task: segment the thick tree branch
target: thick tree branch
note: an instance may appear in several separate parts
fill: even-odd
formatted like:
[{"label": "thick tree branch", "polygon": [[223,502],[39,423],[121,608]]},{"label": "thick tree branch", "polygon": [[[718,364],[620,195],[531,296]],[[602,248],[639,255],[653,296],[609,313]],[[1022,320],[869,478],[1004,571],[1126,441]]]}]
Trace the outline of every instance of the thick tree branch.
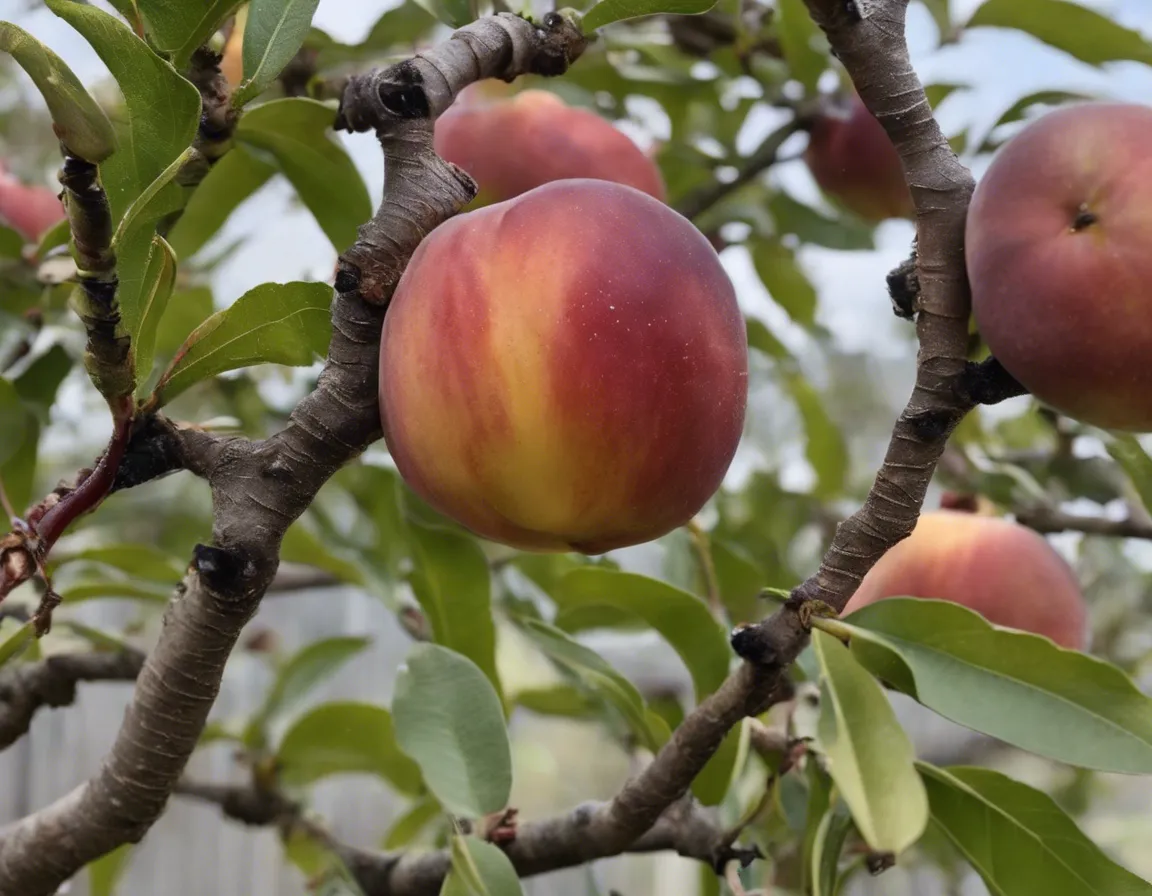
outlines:
[{"label": "thick tree branch", "polygon": [[44,706],[56,708],[74,703],[78,683],[101,681],[134,681],[144,662],[144,653],[134,650],[112,653],[88,653],[57,655],[35,663],[11,665],[0,672],[0,750],[5,749],[26,733],[37,710]]},{"label": "thick tree branch", "polygon": [[818,572],[795,591],[795,600],[819,599],[840,611],[866,573],[883,554],[912,531],[937,462],[953,429],[976,400],[961,387],[967,357],[967,325],[970,303],[963,250],[966,211],[974,184],[971,173],[960,163],[934,119],[926,95],[911,66],[903,32],[907,0],[849,4],[838,0],[805,0],[814,19],[821,26],[867,107],[880,120],[900,155],[917,210],[918,296],[914,305],[920,346],[915,389],[895,426],[886,457],[864,506],[840,526]]},{"label": "thick tree branch", "polygon": [[384,305],[419,239],[470,200],[475,187],[469,178],[431,154],[432,121],[466,85],[481,77],[513,78],[524,73],[561,74],[583,48],[583,36],[560,15],[548,15],[540,26],[503,14],[481,20],[457,32],[452,39],[412,60],[349,82],[341,117],[359,130],[375,129],[387,159],[383,201],[373,220],[361,228],[359,241],[343,257],[332,309],[333,331],[327,362],[315,389],[294,411],[285,430],[262,442],[213,438],[197,459],[212,490],[215,516],[212,546],[198,546],[184,582],[167,610],[160,640],[146,661],[113,748],[96,776],[48,807],[0,831],[0,895],[49,896],[83,865],[127,841],[139,841],[160,815],[200,735],[217,692],[227,658],[276,573],[280,542],[289,525],[305,511],[326,479],[380,436],[376,378]]}]

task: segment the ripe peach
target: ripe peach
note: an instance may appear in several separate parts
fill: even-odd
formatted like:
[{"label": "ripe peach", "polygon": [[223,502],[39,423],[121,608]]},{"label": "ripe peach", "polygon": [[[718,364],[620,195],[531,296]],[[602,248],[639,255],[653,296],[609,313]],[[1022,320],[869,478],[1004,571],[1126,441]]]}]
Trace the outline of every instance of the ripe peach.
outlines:
[{"label": "ripe peach", "polygon": [[747,393],[746,329],[730,282],[709,242],[684,218],[639,190],[597,179],[571,179],[548,184],[508,201],[463,214],[437,227],[420,245],[398,285],[381,333],[380,399],[385,438],[402,477],[429,503],[481,536],[522,549],[598,553],[655,538],[688,521],[719,488],[741,436]]},{"label": "ripe peach", "polygon": [[914,213],[911,195],[906,184],[901,160],[883,127],[854,93],[829,100],[812,125],[804,158],[813,177],[822,190],[860,218],[873,223],[889,218],[908,218]]},{"label": "ripe peach", "polygon": [[965,251],[976,323],[992,354],[1039,400],[1072,417],[1108,429],[1152,431],[1152,291],[1152,257],[1148,252],[1152,229],[1152,108],[1134,104],[1084,103],[1052,111],[1028,125],[1000,149],[976,189],[967,218]]},{"label": "ripe peach", "polygon": [[15,230],[28,242],[34,242],[47,230],[65,217],[65,212],[56,192],[45,186],[25,184],[8,172],[2,161],[0,161],[0,221]]},{"label": "ripe peach", "polygon": [[479,183],[481,203],[507,200],[551,181],[573,178],[595,178],[629,185],[663,201],[666,191],[656,164],[627,136],[593,111],[569,106],[553,93],[541,90],[527,90],[505,100],[482,84],[471,87],[435,124],[434,148],[439,155],[464,169]]},{"label": "ripe peach", "polygon": [[950,600],[978,612],[993,624],[1045,635],[1061,646],[1082,650],[1087,644],[1088,624],[1085,602],[1072,570],[1042,536],[1012,521],[963,512],[942,511],[923,514],[911,536],[895,545],[868,573],[844,610],[844,615],[882,599],[901,596]]}]

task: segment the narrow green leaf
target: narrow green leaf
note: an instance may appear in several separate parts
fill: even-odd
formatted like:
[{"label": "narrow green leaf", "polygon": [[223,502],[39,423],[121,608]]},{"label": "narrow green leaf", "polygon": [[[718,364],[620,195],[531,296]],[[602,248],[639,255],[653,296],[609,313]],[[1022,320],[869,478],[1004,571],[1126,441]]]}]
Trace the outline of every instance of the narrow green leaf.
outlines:
[{"label": "narrow green leaf", "polygon": [[822,631],[814,631],[813,646],[821,671],[821,710],[818,725],[818,740],[829,760],[831,776],[850,811],[856,827],[872,850],[898,855],[918,840],[928,823],[928,806],[924,787],[915,771],[913,749],[882,688],[841,642]]},{"label": "narrow green leaf", "polygon": [[471,660],[447,648],[425,643],[414,645],[396,679],[393,706],[398,746],[420,766],[428,786],[446,809],[456,815],[476,818],[506,807],[512,784],[511,751],[500,699],[484,672]]},{"label": "narrow green leaf", "polygon": [[[791,76],[801,83],[810,93],[816,89],[819,78],[828,66],[827,43],[802,0],[777,0],[775,23],[781,46]],[[817,49],[817,42],[826,49]]]},{"label": "narrow green leaf", "polygon": [[1000,27],[1020,30],[1091,65],[1101,65],[1110,61],[1131,60],[1152,63],[1152,45],[1137,31],[1126,28],[1107,16],[1067,0],[987,0],[971,16],[965,28]]},{"label": "narrow green leaf", "polygon": [[[565,623],[584,608],[609,607],[641,618],[659,633],[676,650],[693,678],[697,699],[702,700],[716,690],[727,676],[731,657],[726,634],[711,614],[704,602],[694,595],[649,577],[592,566],[576,568],[564,576],[551,592],[560,610],[556,625],[563,629],[573,629]],[[741,732],[740,726],[734,728],[693,783],[693,793],[707,805],[717,805],[729,788],[736,762]]]},{"label": "narrow green leaf", "polygon": [[[26,405],[32,405],[43,423],[48,424],[50,417],[50,410],[55,401],[60,386],[75,364],[73,358],[63,346],[57,343],[29,364],[13,382],[17,393]],[[0,432],[5,430],[13,424],[9,421],[5,423],[0,422]]]},{"label": "narrow green leaf", "polygon": [[21,258],[25,241],[23,236],[15,230],[6,226],[0,225],[0,258],[16,260]]},{"label": "narrow green leaf", "polygon": [[127,870],[130,858],[136,844],[128,843],[113,850],[88,865],[89,896],[115,896],[118,884]]},{"label": "narrow green leaf", "polygon": [[33,622],[21,623],[10,617],[0,619],[0,668],[6,664],[21,655],[34,640],[35,635]]},{"label": "narrow green leaf", "polygon": [[172,586],[158,586],[119,580],[85,580],[68,585],[61,589],[65,601],[72,604],[93,599],[111,599],[115,598],[132,599],[161,603],[167,603],[172,594]]},{"label": "narrow green leaf", "polygon": [[935,110],[945,99],[956,91],[966,89],[968,85],[959,83],[933,83],[925,85],[924,89],[930,105]]},{"label": "narrow green leaf", "polygon": [[1151,896],[1152,885],[1113,862],[1048,795],[990,769],[965,767],[940,768],[918,763],[930,802],[932,818],[979,873],[992,893],[1002,896],[1120,896]]},{"label": "narrow green leaf", "polygon": [[601,0],[583,17],[582,24],[583,30],[587,33],[617,21],[644,16],[659,14],[684,15],[705,13],[715,5],[715,0]]},{"label": "narrow green leaf", "polygon": [[808,329],[814,327],[817,305],[817,295],[815,289],[802,271],[792,250],[777,241],[759,240],[752,245],[751,253],[755,270],[775,303],[785,310],[796,323]]},{"label": "narrow green leaf", "polygon": [[841,495],[844,490],[850,460],[846,443],[842,433],[826,412],[822,398],[806,378],[799,374],[790,374],[785,377],[785,384],[797,406],[804,424],[806,439],[806,456],[816,475],[817,481],[814,491],[817,497],[828,499]]},{"label": "narrow green leaf", "polygon": [[212,168],[192,194],[168,238],[178,257],[184,259],[192,257],[218,233],[233,211],[262,187],[276,171],[275,166],[258,158],[242,145],[237,145],[224,155]]},{"label": "narrow green leaf", "polygon": [[410,531],[414,567],[410,579],[413,591],[431,625],[434,641],[469,658],[484,671],[498,694],[502,693],[496,662],[496,636],[491,607],[490,571],[484,553],[473,538],[452,532],[413,524]]},{"label": "narrow green leaf", "polygon": [[295,521],[286,534],[281,545],[281,557],[283,561],[299,563],[322,570],[331,574],[341,581],[352,584],[365,585],[367,581],[360,567],[337,554],[319,537],[306,526],[305,519]]},{"label": "narrow green leaf", "polygon": [[597,708],[597,704],[580,689],[566,685],[555,685],[547,687],[531,688],[519,691],[514,696],[513,703],[532,712],[543,715],[583,718],[593,714]]},{"label": "narrow green leaf", "polygon": [[258,730],[290,714],[312,690],[335,674],[344,665],[369,646],[371,640],[361,637],[333,637],[312,642],[293,655],[280,669],[262,707],[253,721],[252,730]]},{"label": "narrow green leaf", "polygon": [[1152,510],[1152,460],[1135,437],[1130,435],[1116,434],[1107,442],[1106,447],[1109,453],[1119,464],[1130,479],[1146,509]]},{"label": "narrow green leaf", "polygon": [[356,773],[373,774],[387,781],[399,792],[415,796],[422,791],[420,769],[398,746],[393,717],[384,708],[357,702],[333,702],[320,705],[297,720],[285,734],[275,754],[281,782],[288,787],[306,786],[331,775]]},{"label": "narrow green leaf", "polygon": [[3,482],[9,499],[17,513],[21,513],[31,503],[35,479],[38,456],[38,449],[41,426],[39,419],[32,411],[27,411],[24,422],[24,438],[13,454],[5,461],[0,463],[0,478]]},{"label": "narrow green leaf", "polygon": [[117,144],[115,132],[108,118],[77,77],[60,57],[21,28],[9,22],[0,22],[0,50],[9,53],[31,79],[43,97],[51,115],[55,133],[64,144],[81,158],[93,163],[103,162],[116,150]]},{"label": "narrow green leaf", "polygon": [[0,464],[4,464],[14,456],[24,442],[28,415],[15,385],[8,380],[0,377]]},{"label": "narrow green leaf", "polygon": [[1101,660],[1057,646],[1047,638],[992,626],[975,612],[951,602],[913,598],[891,598],[856,611],[840,622],[851,630],[852,653],[877,677],[952,721],[1049,758],[1087,768],[1133,774],[1152,774],[1152,703],[1121,670]]},{"label": "narrow green leaf", "polygon": [[574,640],[558,629],[536,620],[524,619],[522,623],[525,633],[548,657],[576,676],[601,698],[615,708],[625,719],[633,733],[648,750],[657,751],[669,737],[668,730],[652,720],[646,710],[645,701],[636,688],[596,652]]},{"label": "narrow green leaf", "polygon": [[775,231],[780,235],[795,235],[803,244],[811,244],[844,251],[875,249],[874,228],[863,221],[847,215],[836,218],[827,217],[783,192],[775,192],[768,201],[768,207],[775,225]]},{"label": "narrow green leaf", "polygon": [[289,98],[266,103],[250,110],[242,117],[236,135],[240,142],[270,153],[339,253],[355,242],[358,227],[372,216],[372,208],[367,189],[354,164],[344,149],[329,133],[335,115],[328,106],[310,99]]},{"label": "narrow green leaf", "polygon": [[839,861],[847,837],[852,828],[852,816],[844,807],[842,803],[837,803],[834,807],[826,810],[819,820],[813,840],[810,869],[811,896],[836,896],[839,882]]},{"label": "narrow green leaf", "polygon": [[244,29],[242,53],[244,80],[233,96],[233,104],[239,108],[258,95],[274,81],[299,50],[307,35],[319,0],[251,0]]},{"label": "narrow green leaf", "polygon": [[191,334],[158,383],[155,391],[157,406],[169,401],[196,383],[224,372],[264,363],[307,366],[326,353],[331,333],[330,313],[331,287],[322,283],[296,281],[287,283],[266,283],[247,292],[230,307],[214,314]]},{"label": "narrow green leaf", "polygon": [[452,839],[450,872],[443,885],[441,893],[451,896],[522,896],[523,892],[519,878],[509,857],[498,847],[475,837],[455,835]]},{"label": "narrow green leaf", "polygon": [[122,313],[131,336],[138,382],[143,387],[152,369],[158,329],[174,287],[176,276],[176,258],[170,246],[162,237],[157,236],[153,238],[147,266],[144,271],[141,288],[133,291],[131,302],[121,302]]},{"label": "narrow green leaf", "polygon": [[240,4],[241,0],[197,0],[193,3],[186,0],[135,0],[146,25],[148,34],[157,48],[163,52],[171,55],[173,65],[180,69],[186,65],[195,49],[208,41],[229,14]]},{"label": "narrow green leaf", "polygon": [[775,360],[783,360],[789,358],[791,354],[781,341],[768,329],[767,325],[758,319],[746,317],[747,338],[749,347],[761,352]]},{"label": "narrow green leaf", "polygon": [[101,167],[101,178],[117,222],[129,206],[191,144],[199,123],[201,104],[199,91],[156,54],[123,23],[111,15],[93,6],[73,0],[45,0],[50,9],[80,32],[108,68],[124,95],[126,124],[119,135],[119,148]]}]

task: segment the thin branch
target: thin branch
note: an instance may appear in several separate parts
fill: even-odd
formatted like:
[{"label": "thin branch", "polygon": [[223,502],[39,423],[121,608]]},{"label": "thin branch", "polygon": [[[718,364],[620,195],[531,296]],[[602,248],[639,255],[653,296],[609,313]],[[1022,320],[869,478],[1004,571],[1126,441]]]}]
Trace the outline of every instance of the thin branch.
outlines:
[{"label": "thin branch", "polygon": [[557,13],[545,16],[541,25],[504,13],[478,20],[414,59],[350,81],[339,120],[356,130],[375,130],[387,161],[383,201],[373,220],[361,227],[357,243],[342,257],[332,309],[333,331],[327,362],[314,391],[295,409],[285,430],[263,441],[180,435],[199,442],[195,470],[211,485],[214,508],[213,545],[198,545],[184,581],[168,607],[158,643],[145,662],[116,740],[97,775],[61,799],[0,831],[0,894],[48,896],[85,864],[124,843],[139,841],[161,814],[199,738],[221,682],[226,660],[276,574],[281,538],[327,480],[381,435],[376,386],[383,307],[419,239],[473,198],[476,187],[469,177],[432,153],[432,122],[467,84],[489,76],[510,80],[524,73],[560,75],[584,48],[584,38],[573,24]]},{"label": "thin branch", "polygon": [[801,129],[801,122],[794,118],[767,136],[757,149],[740,163],[734,178],[726,182],[714,181],[689,192],[675,204],[676,211],[693,221],[715,206],[726,197],[752,181],[778,161],[779,150],[789,137]]},{"label": "thin branch", "polygon": [[0,672],[0,750],[5,749],[26,733],[37,710],[43,707],[59,708],[74,703],[78,683],[102,681],[134,681],[143,665],[145,657],[141,651],[130,649],[113,653],[83,653],[56,655],[35,663],[11,665]]},{"label": "thin branch", "polygon": [[1152,524],[1132,518],[1117,520],[1069,513],[1054,507],[1038,506],[1012,511],[1018,523],[1044,534],[1070,531],[1093,535],[1152,540]]}]

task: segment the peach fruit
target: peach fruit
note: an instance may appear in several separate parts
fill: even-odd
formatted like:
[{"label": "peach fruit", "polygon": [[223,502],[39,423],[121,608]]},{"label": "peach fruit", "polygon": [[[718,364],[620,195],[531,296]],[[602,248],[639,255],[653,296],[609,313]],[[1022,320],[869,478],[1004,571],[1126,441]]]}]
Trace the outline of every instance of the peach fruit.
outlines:
[{"label": "peach fruit", "polygon": [[940,511],[923,514],[911,535],[888,551],[866,576],[842,613],[846,614],[880,600],[900,596],[950,600],[977,612],[993,624],[1044,635],[1065,648],[1084,649],[1088,635],[1087,611],[1080,587],[1070,567],[1042,536],[1014,522],[964,512]]},{"label": "peach fruit", "polygon": [[28,242],[35,242],[46,231],[65,217],[65,210],[56,192],[45,186],[25,184],[10,173],[0,160],[0,222],[14,229]]},{"label": "peach fruit", "polygon": [[741,436],[747,393],[747,346],[744,320],[716,252],[687,219],[634,188],[596,179],[571,179],[543,185],[518,197],[458,216],[437,227],[418,247],[398,286],[382,327],[380,401],[386,441],[403,479],[430,504],[482,537],[523,549],[597,553],[654,539],[689,521],[720,486]]},{"label": "peach fruit", "polygon": [[482,83],[471,87],[435,124],[434,149],[444,158],[462,168],[476,180],[480,189],[479,204],[510,199],[551,181],[574,178],[595,178],[631,186],[663,201],[666,191],[657,165],[626,135],[593,111],[569,106],[555,94],[541,90],[526,90],[506,100]]},{"label": "peach fruit", "polygon": [[966,225],[965,251],[976,323],[993,356],[1040,401],[1069,416],[1106,429],[1152,431],[1152,290],[1152,257],[1148,250],[1152,233],[1152,109],[1142,105],[1099,102],[1063,107],[1030,123],[1001,148],[975,190]]},{"label": "peach fruit", "polygon": [[805,161],[814,179],[823,191],[845,208],[871,224],[890,218],[908,218],[914,213],[911,195],[906,184],[901,160],[883,127],[855,93],[829,99],[811,127]]}]

